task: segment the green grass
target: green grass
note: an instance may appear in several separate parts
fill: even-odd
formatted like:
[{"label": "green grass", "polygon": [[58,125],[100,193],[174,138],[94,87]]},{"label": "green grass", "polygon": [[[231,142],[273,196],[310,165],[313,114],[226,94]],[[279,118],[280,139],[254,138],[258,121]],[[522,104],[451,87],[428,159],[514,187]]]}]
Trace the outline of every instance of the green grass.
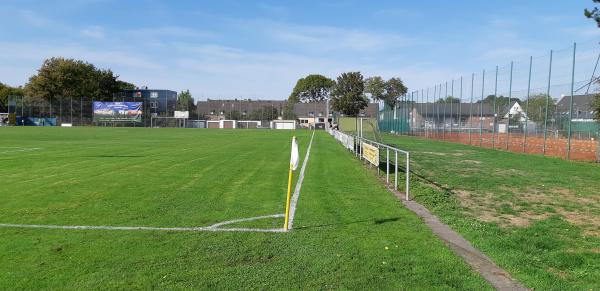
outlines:
[{"label": "green grass", "polygon": [[[289,233],[162,232],[148,231],[67,230],[0,228],[0,289],[210,289],[372,289],[490,289],[489,285],[433,235],[425,225],[380,184],[376,177],[324,132],[318,132],[315,138],[295,220],[296,229]],[[219,221],[283,212],[291,132],[252,130],[208,130],[121,128],[0,128],[2,140],[0,151],[0,223],[136,226],[206,226]],[[281,218],[235,226],[282,226]],[[308,132],[298,131],[302,157],[310,137]],[[40,148],[30,152],[9,147]]]},{"label": "green grass", "polygon": [[412,166],[415,176],[413,192],[414,198],[432,210],[450,225],[526,285],[537,290],[600,290],[600,167],[596,164],[573,162],[533,155],[519,154],[419,138],[384,135],[384,140],[401,148],[411,151]]}]

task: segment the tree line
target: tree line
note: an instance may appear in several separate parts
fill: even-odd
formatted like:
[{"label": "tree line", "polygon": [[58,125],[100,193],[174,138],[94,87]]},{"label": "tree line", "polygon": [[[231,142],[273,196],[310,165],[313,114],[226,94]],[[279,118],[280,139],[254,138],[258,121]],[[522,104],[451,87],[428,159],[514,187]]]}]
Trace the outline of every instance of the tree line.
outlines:
[{"label": "tree line", "polygon": [[[320,102],[329,99],[333,110],[337,111],[347,116],[357,116],[368,104],[369,98],[375,101],[383,101],[386,105],[393,107],[398,103],[401,96],[406,94],[408,90],[401,79],[396,77],[386,80],[379,76],[370,77],[365,79],[360,72],[343,73],[334,80],[318,74],[312,74],[298,80],[288,99],[288,103],[292,104],[300,102]],[[556,101],[545,94],[531,95],[528,101],[502,96],[489,95],[482,100],[478,100],[474,103],[495,104],[495,112],[499,112],[512,104],[512,102],[518,101],[527,107],[528,117],[535,122],[542,122],[546,116],[546,101],[548,109],[547,116],[552,117],[556,111]],[[461,103],[460,99],[453,96],[431,100],[435,103]]]},{"label": "tree line", "polygon": [[[0,82],[0,105],[8,105],[8,96],[24,96],[24,101],[34,105],[47,102],[67,100],[67,98],[86,98],[101,101],[112,101],[115,94],[127,89],[138,89],[135,84],[121,80],[112,70],[98,68],[94,65],[85,61],[60,57],[53,57],[44,61],[35,75],[31,76],[26,84],[21,87],[12,87]],[[179,93],[176,110],[189,110],[191,114],[195,114],[195,104],[190,91],[186,90]]]},{"label": "tree line", "polygon": [[292,91],[288,99],[288,103],[293,104],[300,102],[318,102],[330,99],[332,109],[348,116],[357,116],[362,110],[368,106],[369,98],[375,101],[382,101],[391,106],[395,106],[401,96],[405,94],[408,89],[400,78],[393,78],[386,80],[379,76],[370,77],[365,79],[360,72],[344,72],[334,80],[318,74],[312,74],[298,80]]}]

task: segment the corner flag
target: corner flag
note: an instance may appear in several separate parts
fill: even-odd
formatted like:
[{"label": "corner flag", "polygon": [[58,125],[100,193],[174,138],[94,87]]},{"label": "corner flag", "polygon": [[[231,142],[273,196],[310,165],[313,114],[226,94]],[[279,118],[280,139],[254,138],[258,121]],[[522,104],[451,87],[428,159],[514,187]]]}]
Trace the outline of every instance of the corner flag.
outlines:
[{"label": "corner flag", "polygon": [[295,135],[292,139],[291,151],[290,164],[288,180],[287,196],[286,203],[285,219],[284,226],[284,230],[288,231],[289,215],[290,208],[291,192],[291,186],[293,178],[293,172],[297,169],[299,161],[298,145]]},{"label": "corner flag", "polygon": [[297,169],[299,161],[299,157],[298,146],[297,141],[295,135],[292,140],[291,152],[290,165],[290,166],[293,172],[294,171]]}]

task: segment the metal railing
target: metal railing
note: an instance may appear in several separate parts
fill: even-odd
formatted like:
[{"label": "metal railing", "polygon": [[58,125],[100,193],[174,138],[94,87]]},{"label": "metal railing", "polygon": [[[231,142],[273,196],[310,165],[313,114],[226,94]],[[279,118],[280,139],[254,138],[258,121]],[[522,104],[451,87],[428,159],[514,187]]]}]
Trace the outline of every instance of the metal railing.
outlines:
[{"label": "metal railing", "polygon": [[[337,130],[327,129],[327,132],[340,142],[349,150],[355,154],[361,161],[365,160],[362,143],[368,144],[377,148],[379,157],[381,157],[381,149],[385,149],[386,184],[390,185],[390,152],[393,152],[394,159],[393,163],[394,169],[394,190],[398,190],[398,166],[399,168],[398,158],[399,154],[405,156],[405,180],[405,199],[410,201],[410,152],[399,149],[389,145],[370,140],[360,136],[346,133]],[[377,167],[378,175],[380,172],[380,167],[381,161]]]}]

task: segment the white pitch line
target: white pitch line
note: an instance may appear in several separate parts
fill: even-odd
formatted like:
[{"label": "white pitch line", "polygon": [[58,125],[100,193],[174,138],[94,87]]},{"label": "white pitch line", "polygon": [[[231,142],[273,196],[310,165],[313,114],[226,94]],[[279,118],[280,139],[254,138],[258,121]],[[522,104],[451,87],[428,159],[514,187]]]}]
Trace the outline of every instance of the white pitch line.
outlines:
[{"label": "white pitch line", "polygon": [[289,216],[288,229],[293,229],[293,224],[295,213],[296,208],[299,197],[302,184],[304,178],[304,174],[305,170],[309,157],[312,144],[314,137],[315,131],[313,131],[310,142],[308,146],[304,161],[300,171],[294,192],[292,198],[290,205],[290,212]]},{"label": "white pitch line", "polygon": [[41,150],[41,148],[33,148],[15,147],[0,147],[0,149],[6,149],[8,150],[1,151],[0,154],[11,153],[22,152],[26,152],[38,150]]},{"label": "white pitch line", "polygon": [[283,228],[264,229],[266,228],[218,228],[221,226],[240,222],[244,222],[268,218],[279,218],[284,216],[284,214],[273,214],[275,215],[270,215],[238,219],[217,223],[207,227],[159,227],[137,226],[74,226],[52,225],[22,224],[12,224],[0,223],[0,227],[9,228],[25,228],[48,229],[84,230],[125,230],[134,231],[138,230],[155,231],[170,231],[193,232],[199,232],[203,231],[214,232],[284,232]]},{"label": "white pitch line", "polygon": [[[258,228],[218,228],[221,226],[235,223],[244,222],[268,218],[275,218],[284,217],[284,214],[275,214],[248,218],[236,219],[217,223],[207,227],[158,227],[136,226],[72,226],[50,225],[20,224],[14,224],[0,223],[0,227],[9,228],[26,228],[49,229],[91,230],[128,230],[167,231],[198,232],[204,231],[215,232],[271,232],[275,233],[280,232],[285,232],[284,228],[274,228],[270,229]],[[305,170],[309,157],[312,144],[314,137],[315,131],[313,131],[301,169],[295,188],[290,205],[289,229],[292,229],[295,211],[301,188],[304,177]]]}]

